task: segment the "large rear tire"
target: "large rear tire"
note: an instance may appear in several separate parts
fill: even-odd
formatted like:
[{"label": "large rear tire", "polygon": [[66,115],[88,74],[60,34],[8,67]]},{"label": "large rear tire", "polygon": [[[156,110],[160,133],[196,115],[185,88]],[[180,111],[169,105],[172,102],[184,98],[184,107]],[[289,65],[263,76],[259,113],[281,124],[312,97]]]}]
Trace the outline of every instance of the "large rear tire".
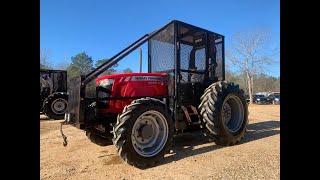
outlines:
[{"label": "large rear tire", "polygon": [[248,107],[245,98],[243,90],[240,89],[239,86],[232,83],[228,83],[224,81],[221,81],[214,83],[207,88],[201,98],[201,103],[199,106],[200,113],[204,122],[205,126],[207,130],[207,135],[213,139],[216,144],[226,146],[235,144],[239,142],[244,135],[248,122]]},{"label": "large rear tire", "polygon": [[67,110],[67,106],[68,98],[67,94],[58,92],[50,95],[44,100],[43,111],[44,114],[50,118],[57,120],[58,119],[63,119],[64,117],[64,115]]},{"label": "large rear tire", "polygon": [[173,128],[171,114],[169,110],[164,103],[159,100],[152,98],[143,98],[141,99],[135,100],[129,105],[124,108],[122,113],[118,115],[117,122],[113,128],[114,137],[113,141],[118,153],[124,161],[131,165],[138,167],[145,167],[154,165],[156,162],[160,161],[169,150],[172,144],[173,138]]}]

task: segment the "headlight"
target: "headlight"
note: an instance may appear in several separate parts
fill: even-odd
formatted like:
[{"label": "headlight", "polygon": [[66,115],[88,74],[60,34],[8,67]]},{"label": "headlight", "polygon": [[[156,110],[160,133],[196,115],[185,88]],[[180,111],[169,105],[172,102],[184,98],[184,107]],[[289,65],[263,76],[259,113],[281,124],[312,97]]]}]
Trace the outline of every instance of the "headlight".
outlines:
[{"label": "headlight", "polygon": [[261,98],[257,98],[258,102],[260,99]]},{"label": "headlight", "polygon": [[112,84],[113,84],[114,80],[115,79],[104,79],[99,82],[99,86],[106,87]]}]

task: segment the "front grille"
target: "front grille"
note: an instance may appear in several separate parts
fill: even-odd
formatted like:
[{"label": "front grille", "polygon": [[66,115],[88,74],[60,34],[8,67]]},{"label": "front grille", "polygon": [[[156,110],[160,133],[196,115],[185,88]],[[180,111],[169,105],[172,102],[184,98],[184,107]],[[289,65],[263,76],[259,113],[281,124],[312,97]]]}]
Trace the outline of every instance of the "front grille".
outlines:
[{"label": "front grille", "polygon": [[110,97],[111,94],[112,84],[110,85],[108,85],[104,87],[100,86],[97,86],[96,88],[97,100],[96,104],[98,109],[104,109],[109,108],[109,100],[98,100],[100,99],[108,97]]}]

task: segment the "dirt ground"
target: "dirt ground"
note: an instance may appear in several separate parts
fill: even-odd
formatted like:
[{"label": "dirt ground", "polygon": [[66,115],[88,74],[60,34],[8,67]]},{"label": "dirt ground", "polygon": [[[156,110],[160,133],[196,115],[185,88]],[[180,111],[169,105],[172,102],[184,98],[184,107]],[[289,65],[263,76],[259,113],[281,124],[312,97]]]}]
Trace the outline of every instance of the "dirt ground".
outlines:
[{"label": "dirt ground", "polygon": [[227,147],[218,146],[200,134],[187,134],[183,136],[178,136],[172,152],[166,155],[163,161],[156,166],[142,170],[129,165],[122,161],[116,152],[114,146],[101,147],[90,142],[85,135],[84,131],[68,126],[63,127],[64,134],[68,137],[68,144],[65,148],[62,144],[63,141],[60,132],[60,123],[63,120],[52,120],[43,115],[40,115],[40,179],[68,179],[73,180],[90,179],[119,179],[123,180],[134,179],[182,179],[186,180],[191,179],[280,179],[280,105],[249,105],[249,121],[248,130],[244,138],[239,145]]}]

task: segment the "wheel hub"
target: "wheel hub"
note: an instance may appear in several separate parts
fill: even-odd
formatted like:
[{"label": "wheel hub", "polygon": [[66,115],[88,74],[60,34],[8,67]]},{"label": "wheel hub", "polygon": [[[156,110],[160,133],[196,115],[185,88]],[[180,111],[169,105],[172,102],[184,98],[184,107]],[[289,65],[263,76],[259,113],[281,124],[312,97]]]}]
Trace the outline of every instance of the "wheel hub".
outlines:
[{"label": "wheel hub", "polygon": [[61,111],[62,110],[66,107],[65,106],[63,102],[58,102],[56,103],[55,103],[54,107],[57,111]]},{"label": "wheel hub", "polygon": [[230,105],[227,103],[226,102],[223,108],[223,116],[225,124],[228,124],[230,122],[231,116],[231,110],[232,112]]},{"label": "wheel hub", "polygon": [[54,100],[51,105],[51,107],[52,111],[56,114],[61,114],[65,113],[67,105],[67,101],[65,99],[59,98],[55,100]]},{"label": "wheel hub", "polygon": [[132,132],[131,136],[132,144],[136,152],[142,156],[146,157],[150,157],[153,156],[162,150],[167,140],[169,130],[168,129],[168,125],[166,121],[166,120],[162,114],[156,111],[152,110],[151,110],[144,113],[138,117],[133,126]]},{"label": "wheel hub", "polygon": [[228,96],[227,96],[224,102],[222,111],[222,115],[224,123],[227,129],[232,133],[236,133],[242,126],[244,119],[244,108],[240,99],[236,96],[232,94]]},{"label": "wheel hub", "polygon": [[153,129],[152,125],[148,124],[146,124],[142,125],[139,129],[138,133],[139,137],[143,138],[141,139],[149,140],[153,135]]}]

